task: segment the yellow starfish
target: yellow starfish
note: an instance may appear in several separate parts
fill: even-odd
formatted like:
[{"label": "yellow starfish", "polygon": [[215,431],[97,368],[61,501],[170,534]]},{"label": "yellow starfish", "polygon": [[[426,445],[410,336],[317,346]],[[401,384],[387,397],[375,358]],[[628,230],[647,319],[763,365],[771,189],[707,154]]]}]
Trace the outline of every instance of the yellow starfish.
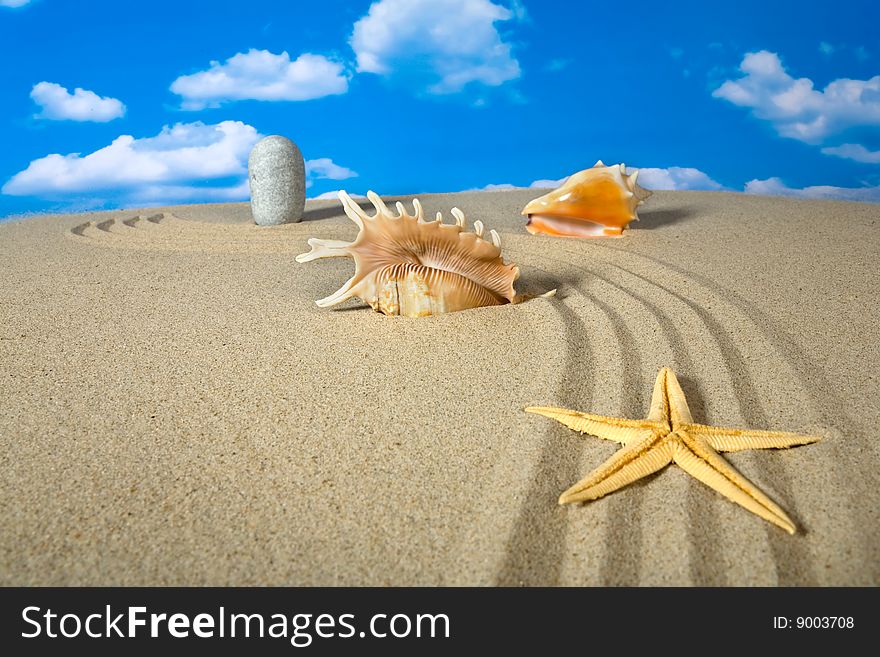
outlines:
[{"label": "yellow starfish", "polygon": [[793,534],[796,526],[785,512],[717,453],[751,449],[785,448],[820,441],[819,437],[783,432],[733,429],[703,425],[694,423],[683,392],[675,375],[668,367],[659,372],[654,386],[649,415],[646,421],[609,417],[550,407],[527,407],[526,411],[554,419],[577,431],[620,443],[625,446],[586,477],[560,495],[559,504],[594,500],[657,471],[673,461],[691,475],[743,507]]}]

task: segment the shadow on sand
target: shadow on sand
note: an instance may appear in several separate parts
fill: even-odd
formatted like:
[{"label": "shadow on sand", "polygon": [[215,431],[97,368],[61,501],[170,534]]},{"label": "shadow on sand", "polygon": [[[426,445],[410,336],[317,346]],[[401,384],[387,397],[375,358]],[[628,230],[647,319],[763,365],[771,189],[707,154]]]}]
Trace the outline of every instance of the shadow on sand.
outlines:
[{"label": "shadow on sand", "polygon": [[[341,203],[337,202],[330,206],[318,208],[308,209],[303,213],[302,221],[313,221],[326,219],[337,216],[344,216],[344,211]],[[375,212],[373,205],[366,199],[356,199],[357,205],[371,214]]]},{"label": "shadow on sand", "polygon": [[697,214],[697,210],[692,207],[683,206],[664,210],[643,211],[639,217],[639,221],[634,226],[640,229],[652,229],[664,226],[677,224],[683,222]]}]

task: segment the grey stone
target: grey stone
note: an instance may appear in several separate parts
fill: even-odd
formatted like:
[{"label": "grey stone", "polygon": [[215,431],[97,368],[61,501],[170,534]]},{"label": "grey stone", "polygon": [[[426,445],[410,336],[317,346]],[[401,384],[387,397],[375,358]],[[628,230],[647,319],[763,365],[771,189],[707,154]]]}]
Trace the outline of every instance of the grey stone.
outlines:
[{"label": "grey stone", "polygon": [[248,162],[252,216],[258,225],[276,225],[285,223],[298,222],[302,219],[305,203],[305,169],[303,156],[296,145],[286,137],[273,135],[260,140],[252,149]]}]

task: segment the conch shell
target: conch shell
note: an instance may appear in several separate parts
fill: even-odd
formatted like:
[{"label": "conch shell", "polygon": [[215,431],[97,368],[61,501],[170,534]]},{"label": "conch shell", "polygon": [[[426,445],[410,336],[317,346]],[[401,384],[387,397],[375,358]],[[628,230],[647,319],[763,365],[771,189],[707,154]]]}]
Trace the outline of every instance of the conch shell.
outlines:
[{"label": "conch shell", "polygon": [[408,214],[402,203],[396,203],[398,214],[394,215],[377,194],[368,191],[368,197],[376,209],[376,215],[369,216],[342,190],[338,194],[346,214],[361,229],[353,243],[309,238],[310,252],[297,256],[296,261],[302,263],[325,257],[353,257],[356,272],[337,292],[316,302],[319,307],[334,306],[352,297],[360,297],[375,310],[385,314],[415,317],[439,314],[479,307],[518,302],[524,300],[515,293],[514,284],[519,275],[519,267],[502,262],[499,233],[490,230],[490,241],[483,238],[484,226],[479,220],[474,223],[474,232],[466,231],[464,214],[456,207],[452,211],[456,224],[444,224],[438,211],[435,220],[426,222],[418,199],[413,200],[414,214]]},{"label": "conch shell", "polygon": [[606,167],[600,159],[593,167],[573,174],[558,188],[528,203],[521,213],[529,217],[526,229],[533,234],[546,234],[556,236],[593,237],[620,236],[631,220],[638,220],[637,207],[653,193],[637,185],[638,170],[627,177],[624,163]]}]

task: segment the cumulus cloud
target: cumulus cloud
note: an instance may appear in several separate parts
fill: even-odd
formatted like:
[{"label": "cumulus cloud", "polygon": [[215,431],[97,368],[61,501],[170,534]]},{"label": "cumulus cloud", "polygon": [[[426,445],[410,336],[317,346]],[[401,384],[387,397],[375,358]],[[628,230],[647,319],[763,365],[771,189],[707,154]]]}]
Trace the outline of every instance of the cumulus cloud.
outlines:
[{"label": "cumulus cloud", "polygon": [[520,3],[514,3],[513,9],[485,0],[378,0],[371,5],[367,14],[356,22],[349,42],[356,55],[358,71],[373,73],[389,77],[399,75],[421,79],[430,94],[447,94],[461,91],[470,83],[497,86],[520,76],[520,65],[511,52],[511,45],[503,40],[496,26],[498,22],[524,19]]},{"label": "cumulus cloud", "polygon": [[[312,200],[338,200],[338,194],[340,190],[333,190],[325,192],[313,197],[308,197]],[[349,196],[353,198],[367,198],[363,195],[353,193],[349,193]]]},{"label": "cumulus cloud", "polygon": [[[797,197],[812,199],[833,199],[880,203],[880,186],[868,186],[856,188],[849,188],[823,185],[800,188],[787,187],[778,176],[762,180],[750,180],[744,187],[744,192],[748,194]],[[650,190],[689,190],[736,191],[725,187],[697,168],[669,167],[667,168],[640,168],[639,183]],[[567,178],[555,179],[539,179],[532,182],[528,187],[544,190],[558,187],[564,183]],[[491,191],[527,188],[508,184],[491,184],[484,187],[465,191]],[[628,168],[628,172],[636,171],[636,168]]]},{"label": "cumulus cloud", "polygon": [[30,96],[42,111],[34,116],[37,118],[55,120],[90,121],[95,122],[107,122],[123,116],[126,110],[125,105],[117,99],[109,97],[101,97],[92,91],[76,88],[72,94],[64,87],[56,83],[43,81],[33,86]]},{"label": "cumulus cloud", "polygon": [[249,183],[246,178],[239,182],[228,185],[213,185],[209,186],[165,184],[153,185],[147,185],[133,189],[127,194],[126,203],[129,207],[155,205],[164,205],[206,202],[235,202],[246,201],[250,195]]},{"label": "cumulus cloud", "polygon": [[870,186],[858,188],[847,188],[832,186],[811,186],[803,188],[793,188],[786,186],[778,176],[762,180],[753,180],[745,184],[745,192],[749,194],[799,197],[811,199],[835,199],[868,202],[880,202],[880,186]]},{"label": "cumulus cloud", "polygon": [[539,179],[532,182],[527,186],[530,188],[543,188],[550,189],[555,188],[563,184],[567,178],[567,176],[562,178],[554,180],[552,179]]},{"label": "cumulus cloud", "polygon": [[[681,167],[657,168],[639,168],[627,167],[627,174],[639,171],[639,184],[653,190],[721,190],[725,189],[722,185],[698,169]],[[537,189],[551,189],[559,187],[567,180],[567,176],[559,179],[538,179],[533,181],[526,187],[505,183],[499,183],[489,184],[483,187],[470,189],[465,191],[497,191],[532,188]]]},{"label": "cumulus cloud", "polygon": [[699,169],[686,167],[673,167],[664,168],[639,168],[639,184],[653,190],[723,190],[723,186]]},{"label": "cumulus cloud", "polygon": [[541,179],[537,180],[526,186],[521,186],[508,183],[491,183],[481,187],[474,187],[462,191],[466,192],[483,191],[498,191],[519,190],[533,188],[555,188],[562,184],[567,178],[563,178],[558,180]]},{"label": "cumulus cloud", "polygon": [[750,108],[756,117],[771,122],[780,135],[812,144],[818,144],[851,128],[880,125],[880,75],[867,80],[838,79],[831,82],[821,91],[815,89],[812,80],[805,78],[794,79],[784,68],[778,54],[767,51],[746,54],[740,66],[744,76],[736,80],[727,80],[713,92],[713,96],[726,100],[738,106]]},{"label": "cumulus cloud", "polygon": [[[1,193],[16,196],[34,196],[82,204],[84,200],[100,198],[104,204],[119,206],[158,205],[187,202],[224,201],[240,201],[248,199],[247,158],[254,145],[262,136],[254,127],[239,121],[225,121],[210,125],[201,122],[183,123],[163,127],[157,136],[141,138],[121,134],[107,146],[87,155],[76,153],[66,155],[54,154],[35,160],[3,185]],[[336,164],[329,158],[317,158],[306,162],[307,177],[312,178],[344,179],[356,176],[356,172]]]},{"label": "cumulus cloud", "polygon": [[487,191],[502,191],[522,189],[522,187],[507,183],[496,184],[492,183],[481,187],[477,187],[461,190],[464,192]]},{"label": "cumulus cloud", "polygon": [[157,136],[137,139],[130,135],[120,135],[109,145],[85,156],[75,152],[67,155],[51,154],[31,162],[27,168],[13,176],[1,189],[4,194],[46,196],[97,191],[117,191],[126,196],[152,189],[156,197],[163,188],[177,195],[181,183],[221,179],[246,174],[246,158],[260,136],[255,128],[238,121],[225,121],[214,125],[197,122],[165,126]]},{"label": "cumulus cloud", "polygon": [[550,179],[539,179],[532,182],[526,186],[520,186],[507,183],[497,183],[489,184],[479,188],[474,188],[464,191],[502,191],[534,188],[537,189],[553,189],[563,184],[568,178],[564,177],[556,180]]},{"label": "cumulus cloud", "polygon": [[822,148],[823,153],[866,163],[880,163],[880,151],[872,151],[859,144],[846,143],[839,146]]},{"label": "cumulus cloud", "polygon": [[229,58],[223,63],[212,61],[208,70],[178,77],[170,87],[172,92],[182,97],[182,109],[199,110],[208,107],[216,107],[225,102],[244,100],[285,101],[301,101],[345,93],[348,88],[348,79],[343,64],[320,55],[305,53],[292,61],[286,51],[276,55],[266,50],[251,49],[246,53],[239,53]]},{"label": "cumulus cloud", "polygon": [[[638,183],[648,189],[657,190],[721,190],[725,188],[701,170],[694,168],[673,166],[666,168],[639,168],[627,167],[627,173],[639,172]],[[534,188],[554,188],[564,183],[567,178],[562,178],[558,180],[541,179],[534,181],[528,186]]]},{"label": "cumulus cloud", "polygon": [[329,158],[317,158],[305,162],[307,175],[311,178],[322,179],[341,180],[358,176],[356,172],[346,167],[336,164]]}]

